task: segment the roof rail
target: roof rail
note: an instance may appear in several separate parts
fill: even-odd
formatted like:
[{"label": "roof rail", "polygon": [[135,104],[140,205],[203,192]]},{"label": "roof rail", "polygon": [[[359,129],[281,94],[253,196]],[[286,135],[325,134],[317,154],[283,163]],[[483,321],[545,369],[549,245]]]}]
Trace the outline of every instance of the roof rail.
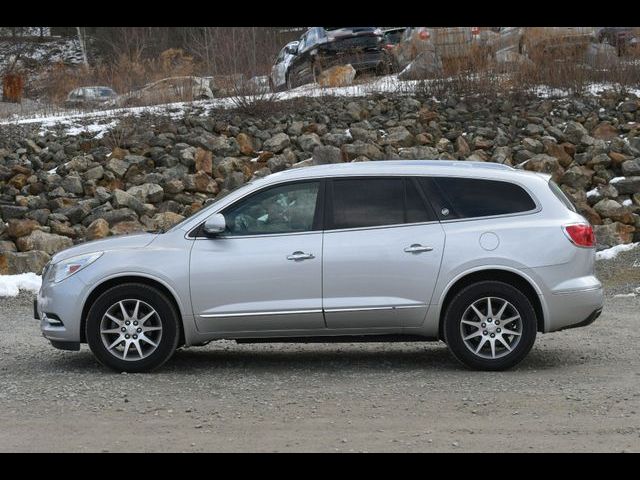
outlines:
[{"label": "roof rail", "polygon": [[[394,165],[419,166],[427,166],[456,167],[479,168],[515,170],[511,166],[498,163],[477,161],[455,160],[392,160],[384,161],[383,162],[393,163]],[[371,162],[369,163],[372,164],[380,163],[381,161]]]}]

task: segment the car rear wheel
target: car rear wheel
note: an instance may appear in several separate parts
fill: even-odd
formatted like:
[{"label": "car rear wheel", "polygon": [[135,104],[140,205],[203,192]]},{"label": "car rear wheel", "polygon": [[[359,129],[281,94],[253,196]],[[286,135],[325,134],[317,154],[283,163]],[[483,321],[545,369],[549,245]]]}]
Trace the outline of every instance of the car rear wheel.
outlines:
[{"label": "car rear wheel", "polygon": [[449,349],[458,360],[472,369],[487,370],[503,370],[515,366],[527,355],[534,343],[537,331],[536,315],[531,303],[525,295],[517,289],[505,283],[496,281],[483,281],[466,287],[456,294],[446,310],[444,321],[444,337]]},{"label": "car rear wheel", "polygon": [[154,370],[166,362],[176,350],[180,336],[179,317],[173,304],[163,293],[154,288],[142,284],[130,283],[111,288],[98,297],[89,310],[86,325],[86,338],[92,352],[101,363],[117,371],[141,372]]}]

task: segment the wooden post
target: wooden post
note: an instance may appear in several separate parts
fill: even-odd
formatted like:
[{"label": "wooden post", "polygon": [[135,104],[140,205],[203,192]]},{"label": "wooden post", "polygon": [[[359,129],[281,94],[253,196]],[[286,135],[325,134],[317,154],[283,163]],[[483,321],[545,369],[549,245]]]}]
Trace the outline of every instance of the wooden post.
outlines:
[{"label": "wooden post", "polygon": [[15,74],[9,73],[4,76],[3,81],[3,101],[8,102],[17,103],[21,103],[22,96],[24,84],[24,79],[19,74]]}]

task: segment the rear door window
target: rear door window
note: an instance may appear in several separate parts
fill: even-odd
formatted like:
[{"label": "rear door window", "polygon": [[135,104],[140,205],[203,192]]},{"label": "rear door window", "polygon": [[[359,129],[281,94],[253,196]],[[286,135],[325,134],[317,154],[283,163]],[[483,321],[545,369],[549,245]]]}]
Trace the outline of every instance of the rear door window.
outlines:
[{"label": "rear door window", "polygon": [[394,177],[390,178],[354,178],[334,179],[331,183],[327,210],[329,214],[327,221],[327,229],[338,229],[370,227],[432,221],[436,219],[418,188],[410,178]]},{"label": "rear door window", "polygon": [[441,220],[468,218],[475,218],[499,215],[506,215],[531,211],[536,209],[536,204],[527,191],[518,185],[504,181],[468,178],[446,177],[422,177],[420,181]]}]

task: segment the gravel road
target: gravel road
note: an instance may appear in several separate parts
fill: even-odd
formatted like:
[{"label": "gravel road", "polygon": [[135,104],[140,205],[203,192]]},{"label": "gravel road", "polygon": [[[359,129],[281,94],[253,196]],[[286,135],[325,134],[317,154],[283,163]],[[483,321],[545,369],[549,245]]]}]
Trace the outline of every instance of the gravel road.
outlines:
[{"label": "gravel road", "polygon": [[85,345],[80,352],[55,351],[41,335],[32,317],[31,295],[0,299],[0,451],[268,451],[374,452],[379,451],[571,451],[640,452],[640,294],[626,297],[640,285],[640,248],[597,264],[608,292],[603,315],[590,327],[539,336],[531,353],[515,370],[497,373],[471,372],[458,365],[442,343],[350,344],[285,344],[237,345],[232,342],[215,342],[206,347],[181,350],[163,369],[153,374],[115,374],[98,365]]}]

